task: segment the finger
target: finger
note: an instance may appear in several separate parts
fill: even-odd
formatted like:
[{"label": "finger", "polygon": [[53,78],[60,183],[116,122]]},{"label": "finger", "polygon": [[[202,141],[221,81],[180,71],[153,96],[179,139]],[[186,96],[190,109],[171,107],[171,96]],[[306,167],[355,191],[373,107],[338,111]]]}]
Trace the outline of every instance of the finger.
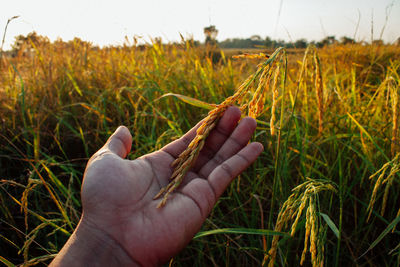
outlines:
[{"label": "finger", "polygon": [[213,191],[215,194],[215,198],[218,199],[225,190],[226,188],[237,175],[244,171],[247,167],[253,163],[263,150],[263,145],[257,142],[255,142],[248,145],[241,150],[236,154],[221,164],[213,170],[208,179],[208,181],[213,189]]},{"label": "finger", "polygon": [[202,122],[203,121],[198,122],[195,126],[179,139],[172,142],[162,148],[161,151],[167,152],[169,154],[174,158],[177,158],[187,147],[196,135],[197,130],[200,126]]},{"label": "finger", "polygon": [[200,211],[202,218],[204,219],[208,216],[215,204],[217,200],[216,196],[213,189],[208,181],[197,177],[192,180],[187,184],[182,187],[179,191],[182,194],[191,199]]},{"label": "finger", "polygon": [[[227,109],[224,114],[217,126],[217,128],[212,132],[218,131],[219,133],[212,133],[208,138],[207,142],[211,142],[214,146],[219,147],[223,144],[223,140],[225,140],[233,130],[236,126],[237,122],[240,118],[240,110],[236,107],[231,106]],[[187,147],[196,135],[196,131],[203,121],[200,121],[199,123],[183,136],[179,139],[167,145],[163,148],[161,150],[168,153],[176,159]],[[198,161],[202,159],[199,157]]]},{"label": "finger", "polygon": [[213,157],[220,148],[229,137],[236,127],[239,120],[241,116],[241,112],[239,108],[234,106],[232,106],[227,109],[215,128],[212,131],[208,137],[204,146],[201,151],[199,156],[194,166],[194,171],[198,171],[209,159]]},{"label": "finger", "polygon": [[230,136],[226,139],[224,143],[217,153],[205,155],[206,161],[198,172],[199,175],[203,177],[208,177],[213,170],[222,163],[229,158],[240,151],[243,147],[247,145],[256,127],[256,121],[252,118],[246,116],[239,124]]},{"label": "finger", "polygon": [[123,126],[119,126],[116,130],[110,137],[105,144],[102,149],[100,149],[98,153],[110,152],[117,155],[122,158],[124,158],[127,156],[131,149],[132,141],[132,137],[127,127]]}]

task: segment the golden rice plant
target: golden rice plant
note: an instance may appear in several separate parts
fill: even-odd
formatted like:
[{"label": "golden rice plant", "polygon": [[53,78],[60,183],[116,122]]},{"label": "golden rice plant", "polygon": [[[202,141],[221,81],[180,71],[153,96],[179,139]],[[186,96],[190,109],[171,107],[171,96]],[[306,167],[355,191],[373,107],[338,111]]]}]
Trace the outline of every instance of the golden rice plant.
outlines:
[{"label": "golden rice plant", "polygon": [[[268,58],[268,60],[258,66],[257,71],[251,75],[242,83],[234,94],[226,99],[212,110],[208,114],[203,120],[196,132],[196,135],[188,146],[171,165],[174,169],[170,179],[170,183],[159,191],[153,199],[157,199],[163,196],[162,200],[157,207],[159,208],[165,205],[170,194],[182,183],[183,179],[196,160],[209,134],[215,127],[225,111],[228,107],[237,103],[240,105],[241,110],[248,108],[248,114],[255,118],[262,112],[264,104],[266,88],[270,85],[271,69],[281,52],[285,53],[284,48],[277,49],[269,58],[264,54],[257,55],[247,54],[235,57],[237,58]],[[247,93],[252,90],[257,79],[259,79],[258,85],[253,93],[253,97],[247,104],[246,99]],[[279,75],[279,68],[276,69],[274,83],[276,87],[277,76]]]},{"label": "golden rice plant", "polygon": [[399,115],[400,111],[399,104],[399,88],[400,86],[396,86],[396,82],[393,78],[389,84],[389,88],[391,96],[392,108],[392,131],[391,150],[391,154],[393,158],[397,152],[399,152],[400,141],[398,137],[399,133]]},{"label": "golden rice plant", "polygon": [[236,55],[232,56],[232,58],[237,59],[268,59],[269,57],[270,56],[264,53],[254,54],[246,53],[242,53],[244,54]]},{"label": "golden rice plant", "polygon": [[[323,130],[324,103],[324,95],[322,71],[321,66],[321,62],[317,50],[315,46],[311,45],[306,49],[301,65],[297,82],[297,88],[302,90],[303,96],[302,101],[302,105],[304,109],[306,121],[308,122],[308,118],[310,105],[309,92],[310,94],[314,88],[317,105],[318,123],[318,135],[322,134]],[[307,88],[311,86],[311,89]]]},{"label": "golden rice plant", "polygon": [[171,182],[165,187],[161,189],[154,199],[157,199],[163,195],[164,195],[163,200],[158,204],[158,208],[164,206],[170,193],[172,193],[181,183],[184,177],[196,160],[205,143],[205,141],[211,131],[212,131],[227,108],[243,97],[247,92],[252,81],[250,76],[238,89],[235,94],[225,100],[215,108],[209,112],[207,117],[203,121],[199,128],[197,129],[195,137],[188,146],[171,165],[174,169],[173,173],[171,176]]},{"label": "golden rice plant", "polygon": [[[376,201],[378,191],[380,187],[386,184],[383,197],[381,210],[381,214],[383,217],[385,210],[389,194],[389,190],[393,183],[400,170],[400,153],[398,153],[392,160],[386,163],[376,172],[369,177],[371,180],[378,176],[378,178],[376,179],[374,187],[367,210],[369,211],[367,221],[370,219],[374,205]],[[398,215],[400,214],[400,210],[399,208]]]},{"label": "golden rice plant", "polygon": [[272,104],[271,111],[270,128],[270,132],[271,136],[275,136],[275,129],[276,113],[277,105],[279,94],[277,84],[278,78],[280,73],[280,69],[279,66],[278,66],[275,71],[273,83],[272,88]]},{"label": "golden rice plant", "polygon": [[[313,266],[323,266],[324,256],[324,249],[322,241],[319,237],[321,233],[322,229],[317,213],[317,202],[318,194],[323,191],[330,191],[336,193],[337,191],[333,183],[329,181],[307,178],[307,181],[299,185],[292,190],[293,192],[284,203],[279,213],[274,230],[279,232],[288,227],[289,222],[293,222],[290,228],[291,236],[294,236],[299,221],[302,216],[304,210],[306,209],[306,218],[305,229],[304,248],[302,253],[300,265],[304,263],[307,250],[311,253],[311,261]],[[268,266],[273,267],[275,262],[278,245],[279,236],[274,236],[272,242],[271,247],[264,257],[263,266],[268,262]]]},{"label": "golden rice plant", "polygon": [[242,105],[242,109],[244,108],[248,108],[248,116],[252,117],[253,118],[257,118],[259,114],[263,111],[264,107],[265,97],[266,90],[269,86],[271,75],[270,69],[269,68],[265,68],[262,74],[261,74],[257,88],[254,93],[252,98],[249,103],[248,106],[245,104]]},{"label": "golden rice plant", "polygon": [[[202,47],[193,46],[188,42],[182,45],[165,45],[155,41],[153,45],[97,48],[77,40],[72,41],[36,44],[32,55],[24,56],[22,50],[15,58],[3,57],[0,79],[0,137],[0,160],[3,165],[0,182],[1,224],[11,224],[0,229],[0,262],[6,258],[25,265],[34,264],[53,256],[61,248],[63,239],[71,233],[80,218],[79,187],[84,160],[75,161],[98,148],[114,127],[120,124],[128,125],[133,132],[133,147],[132,158],[154,150],[153,143],[159,148],[182,133],[177,121],[193,122],[197,116],[193,109],[181,107],[172,102],[154,104],[154,100],[174,90],[178,94],[188,94],[207,102],[219,103],[209,115],[209,124],[205,124],[187,157],[181,156],[181,167],[186,169],[175,173],[182,179],[209,132],[226,107],[215,100],[243,80],[254,70],[254,62],[269,58],[264,54],[246,54],[233,57],[239,60],[225,60],[223,51],[221,63],[216,63],[206,56]],[[260,157],[258,167],[246,174],[237,202],[231,202],[217,207],[212,219],[223,222],[214,228],[230,225],[243,225],[264,228],[264,220],[256,213],[244,206],[252,202],[243,202],[251,194],[261,194],[259,206],[276,206],[274,201],[285,202],[275,227],[296,234],[300,230],[304,234],[292,243],[305,247],[298,256],[298,263],[320,265],[324,260],[334,265],[348,265],[375,236],[363,234],[373,231],[381,225],[369,224],[364,220],[375,207],[386,209],[386,214],[400,213],[399,207],[390,206],[398,187],[396,170],[399,160],[387,164],[372,178],[373,186],[363,182],[369,175],[366,170],[372,165],[382,166],[386,163],[385,156],[392,154],[391,160],[399,153],[399,90],[400,46],[369,47],[364,45],[340,46],[333,45],[318,49],[319,63],[315,49],[308,48],[305,56],[302,50],[291,52],[288,68],[279,62],[279,56],[268,64],[262,65],[258,76],[247,81],[250,88],[235,102],[245,114],[262,119],[258,129],[270,124],[271,135],[277,134],[277,154],[271,156],[267,151]],[[320,197],[305,187],[292,193],[288,200],[280,198],[287,188],[292,188],[297,179],[281,179],[296,175],[302,167],[310,175],[320,175],[339,182],[343,201],[340,206]],[[193,262],[197,265],[210,265],[209,259],[221,255],[212,251],[195,259],[185,256],[203,248],[205,243],[224,245],[225,237],[215,235],[215,239],[198,242],[184,252],[178,265],[187,265]],[[244,265],[240,253],[258,253],[259,239],[237,238],[239,250],[226,249],[226,265]],[[348,233],[345,239],[326,239],[321,233],[326,235],[318,209],[325,210],[327,205],[338,217],[340,233]],[[393,257],[388,257],[385,248],[376,248],[373,257],[360,259],[359,264],[397,266]],[[294,265],[289,249],[279,245],[275,250],[279,249],[284,263]],[[322,241],[330,242],[329,248],[338,252],[324,255]],[[347,113],[357,118],[358,129],[353,127],[355,121],[340,117]],[[272,179],[262,179],[272,171],[276,174],[276,189]],[[280,125],[285,125],[282,136],[286,142],[279,145]],[[293,123],[279,124],[279,118],[293,118]],[[387,243],[398,242],[395,234],[387,237]],[[249,215],[251,224],[244,223],[240,214]],[[368,210],[362,208],[357,200],[371,204]],[[321,132],[321,125],[325,137],[313,135]],[[309,131],[308,125],[315,125],[315,131]],[[173,180],[170,185],[178,187],[178,181]],[[269,161],[280,162],[272,168]],[[274,210],[269,210],[271,223]],[[229,260],[230,254],[235,257],[233,263]],[[270,262],[273,250],[265,262]],[[231,214],[223,214],[227,210],[232,210]],[[359,147],[364,153],[357,153]],[[292,112],[287,111],[291,104]]]},{"label": "golden rice plant", "polygon": [[320,60],[316,51],[315,49],[314,52],[314,56],[313,54],[314,60],[315,75],[314,79],[316,92],[317,103],[318,109],[318,125],[319,123],[318,129],[318,133],[321,135],[323,131],[323,121],[324,105],[323,84],[321,71],[321,67]]}]

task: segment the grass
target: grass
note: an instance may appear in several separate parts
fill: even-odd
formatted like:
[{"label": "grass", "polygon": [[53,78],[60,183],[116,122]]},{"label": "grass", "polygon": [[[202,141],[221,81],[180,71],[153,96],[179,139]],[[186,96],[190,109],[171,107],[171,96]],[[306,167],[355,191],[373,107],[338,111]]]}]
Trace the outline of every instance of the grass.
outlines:
[{"label": "grass", "polygon": [[[33,54],[20,52],[15,58],[3,58],[0,73],[0,261],[7,265],[48,263],[61,248],[77,223],[81,213],[79,190],[86,161],[104,142],[118,125],[127,125],[133,136],[132,158],[154,151],[180,136],[218,104],[235,95],[243,81],[247,81],[246,92],[235,101],[244,111],[257,118],[259,124],[253,139],[264,143],[265,150],[261,157],[229,187],[205,223],[202,230],[184,251],[171,261],[172,266],[224,266],[260,266],[263,262],[278,266],[296,266],[303,260],[305,265],[348,266],[396,266],[400,264],[399,232],[396,227],[399,220],[400,179],[398,157],[400,150],[398,125],[400,78],[400,46],[331,46],[320,49],[311,48],[292,54],[279,49],[269,64],[259,65],[267,60],[261,56],[231,58],[222,52],[211,52],[202,47],[195,47],[189,40],[177,45],[165,45],[155,42],[146,46],[128,45],[98,49],[75,38],[72,42],[33,42]],[[289,233],[281,236],[272,235],[278,228]],[[274,263],[268,260],[275,253]]]}]

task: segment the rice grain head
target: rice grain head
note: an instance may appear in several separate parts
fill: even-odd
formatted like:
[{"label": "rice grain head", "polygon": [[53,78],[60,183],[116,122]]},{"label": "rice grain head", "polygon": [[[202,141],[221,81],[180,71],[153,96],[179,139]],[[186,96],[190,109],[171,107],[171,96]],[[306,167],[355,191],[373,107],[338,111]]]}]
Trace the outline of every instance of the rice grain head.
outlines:
[{"label": "rice grain head", "polygon": [[389,84],[389,90],[391,91],[392,107],[392,125],[393,123],[392,130],[391,150],[392,158],[398,151],[399,153],[400,142],[399,144],[400,141],[398,137],[399,133],[399,124],[398,126],[399,120],[399,115],[400,111],[399,106],[399,95],[398,91],[400,86],[396,86],[394,83],[394,78]]},{"label": "rice grain head", "polygon": [[[304,263],[307,250],[311,253],[312,266],[322,266],[324,258],[323,253],[323,242],[319,239],[321,226],[317,214],[317,197],[320,192],[325,191],[337,192],[336,188],[330,181],[318,180],[307,178],[307,181],[293,189],[293,193],[285,202],[280,210],[274,230],[279,232],[283,230],[285,225],[294,219],[294,221],[291,227],[291,236],[295,234],[298,222],[305,208],[306,210],[306,217],[304,243],[304,248],[301,257],[300,266]],[[269,260],[268,267],[274,267],[279,238],[279,236],[274,236],[270,249],[266,254],[263,261],[263,265]]]},{"label": "rice grain head", "polygon": [[270,68],[268,67],[264,69],[264,70],[260,77],[259,83],[256,90],[255,91],[251,100],[248,105],[248,116],[249,116],[253,118],[257,118],[263,110],[264,104],[263,99],[264,101],[264,96],[269,86],[270,80]]},{"label": "rice grain head", "polygon": [[318,131],[319,135],[321,135],[323,131],[323,121],[324,105],[323,84],[321,70],[321,66],[319,58],[317,53],[315,49],[314,53],[315,81],[316,94],[318,109],[318,120],[319,124]]},{"label": "rice grain head", "polygon": [[[396,175],[400,170],[400,153],[398,153],[392,160],[384,164],[378,171],[371,175],[369,179],[371,180],[378,176],[374,186],[373,192],[372,192],[369,204],[367,208],[368,213],[367,222],[368,222],[371,216],[374,205],[376,201],[377,195],[380,187],[386,184],[382,203],[381,214],[383,215],[386,207],[387,201],[389,194],[389,189],[390,189],[394,179],[395,179]],[[385,177],[386,173],[388,175]]]},{"label": "rice grain head", "polygon": [[[263,59],[267,58],[268,60],[261,64],[259,64],[257,71],[246,79],[232,96],[227,98],[208,113],[207,117],[203,119],[202,123],[197,130],[195,137],[188,146],[171,165],[171,167],[175,167],[170,179],[170,183],[159,191],[153,199],[157,199],[163,196],[163,198],[157,206],[159,208],[165,205],[170,194],[179,187],[187,173],[193,165],[205,143],[206,139],[210,133],[215,127],[225,111],[230,106],[239,103],[241,111],[250,104],[243,102],[247,94],[258,77],[260,79],[258,85],[258,91],[256,95],[257,99],[265,99],[262,97],[265,90],[265,85],[268,81],[267,75],[268,71],[271,67],[280,53],[286,53],[283,48],[279,48],[270,56],[266,56],[265,54],[259,55]],[[256,116],[260,111],[257,107],[260,103],[255,100],[256,105],[250,106]],[[251,58],[258,58],[255,56],[248,56]]]},{"label": "rice grain head", "polygon": [[272,94],[273,92],[272,101],[271,113],[270,126],[270,132],[271,136],[275,136],[275,129],[276,113],[277,105],[279,94],[277,85],[278,79],[280,72],[279,66],[278,66],[275,72],[274,77],[272,88]]}]

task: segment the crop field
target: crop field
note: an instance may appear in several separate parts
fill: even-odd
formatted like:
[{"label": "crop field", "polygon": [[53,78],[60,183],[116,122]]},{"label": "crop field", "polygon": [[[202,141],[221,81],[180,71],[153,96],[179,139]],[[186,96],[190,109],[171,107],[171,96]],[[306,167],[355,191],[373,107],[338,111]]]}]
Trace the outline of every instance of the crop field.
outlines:
[{"label": "crop field", "polygon": [[75,228],[81,215],[80,188],[83,174],[88,158],[101,147],[119,125],[127,126],[133,137],[132,151],[127,158],[133,159],[161,148],[182,135],[212,110],[225,105],[239,105],[244,116],[257,118],[257,129],[252,139],[264,144],[264,151],[257,161],[230,185],[198,233],[188,246],[170,262],[170,266],[351,266],[400,266],[400,254],[400,201],[400,46],[348,44],[288,51],[282,48],[270,51],[252,50],[246,54],[195,45],[190,41],[183,41],[179,44],[162,44],[158,41],[142,46],[133,44],[116,47],[97,48],[76,38],[69,42],[28,42],[14,57],[2,56],[0,69],[0,261],[7,266],[48,264],[62,247]]}]

